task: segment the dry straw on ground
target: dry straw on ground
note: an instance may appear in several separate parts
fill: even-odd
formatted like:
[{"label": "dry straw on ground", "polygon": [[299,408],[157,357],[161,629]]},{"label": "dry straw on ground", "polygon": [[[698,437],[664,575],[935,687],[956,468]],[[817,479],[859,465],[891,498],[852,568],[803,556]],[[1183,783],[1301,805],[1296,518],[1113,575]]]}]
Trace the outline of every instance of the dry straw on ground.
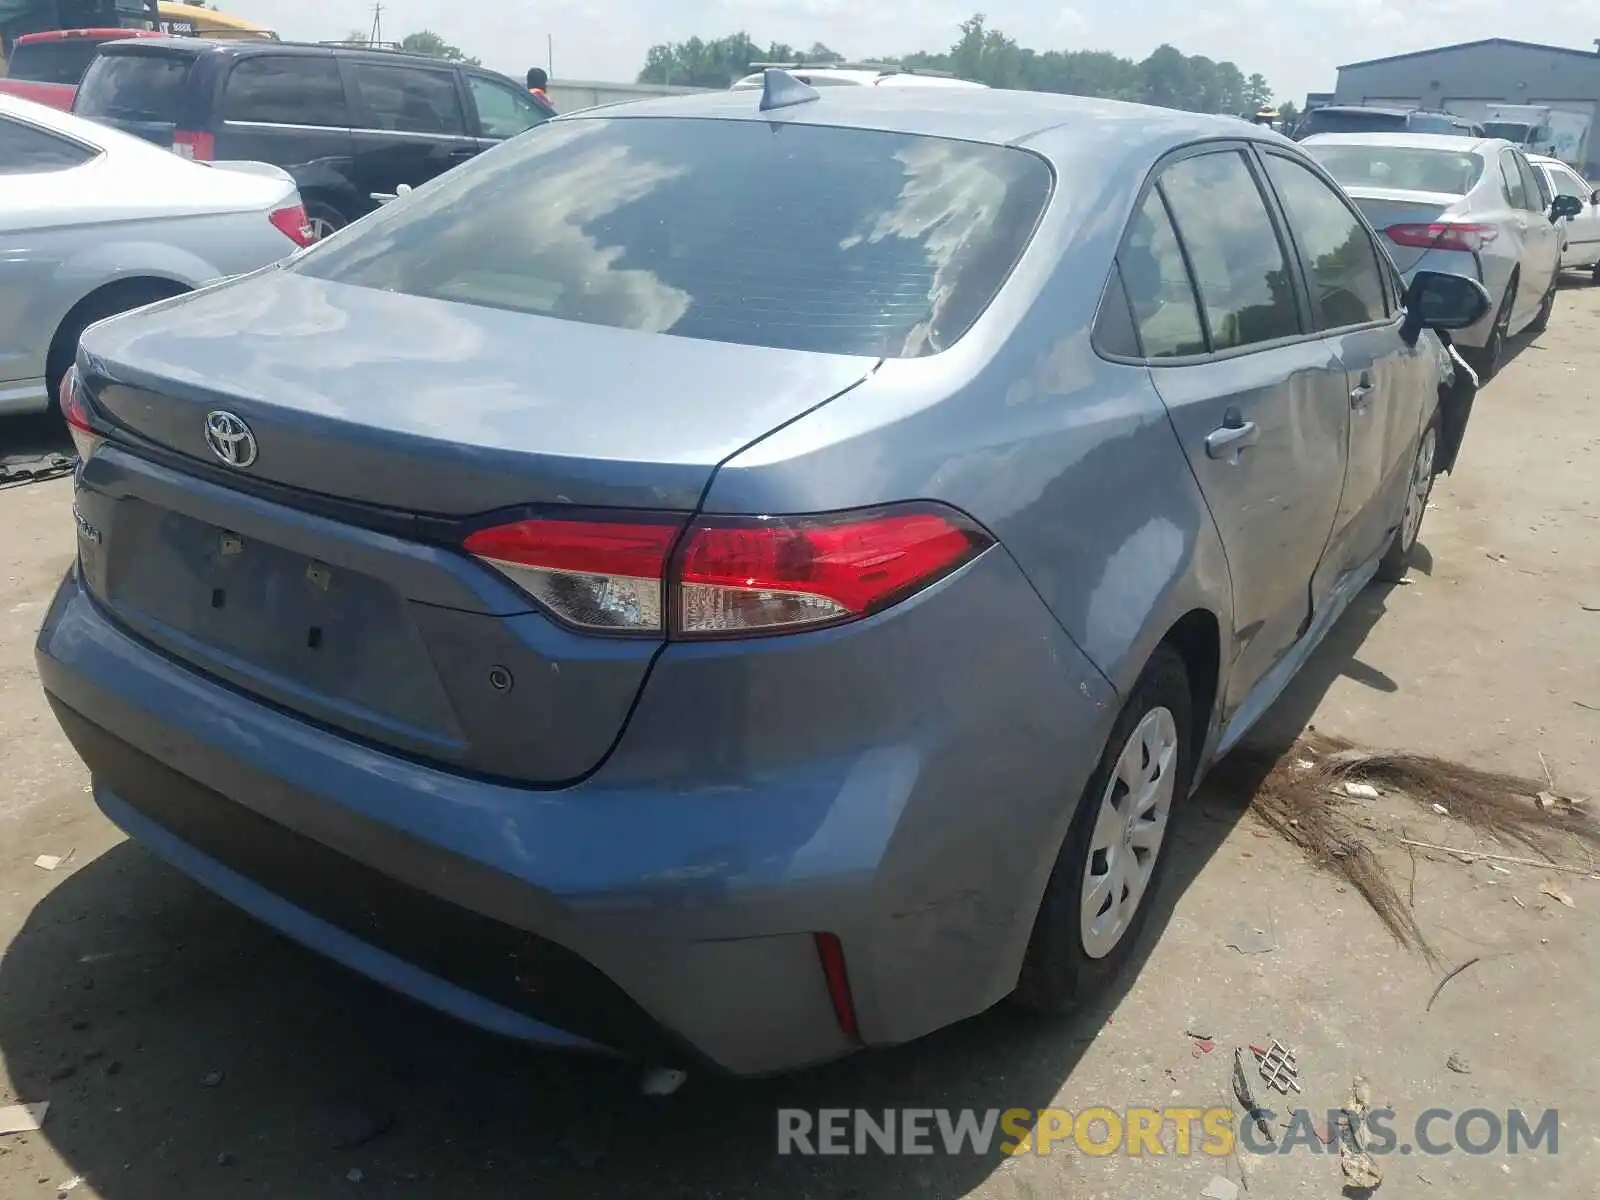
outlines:
[{"label": "dry straw on ground", "polygon": [[1600,847],[1600,827],[1578,797],[1555,796],[1544,781],[1481,770],[1424,755],[1366,750],[1339,738],[1308,731],[1279,757],[1245,747],[1232,753],[1214,772],[1211,785],[1248,799],[1251,812],[1308,855],[1315,865],[1344,879],[1361,894],[1398,941],[1432,961],[1437,959],[1406,900],[1369,844],[1376,836],[1355,819],[1360,809],[1343,794],[1345,782],[1371,784],[1384,792],[1403,796],[1429,812],[1440,806],[1452,817],[1481,832],[1527,848],[1535,857],[1555,864],[1565,857],[1592,864],[1594,850]]}]

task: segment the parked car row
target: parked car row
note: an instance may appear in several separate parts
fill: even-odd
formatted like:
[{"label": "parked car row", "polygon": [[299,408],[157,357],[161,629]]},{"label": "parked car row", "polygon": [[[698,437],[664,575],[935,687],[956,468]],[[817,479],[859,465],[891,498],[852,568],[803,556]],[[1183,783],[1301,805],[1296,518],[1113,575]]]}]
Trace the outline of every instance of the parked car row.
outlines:
[{"label": "parked car row", "polygon": [[375,209],[378,196],[423,183],[554,115],[548,103],[494,72],[405,53],[255,40],[211,41],[105,29],[19,38],[12,63],[46,65],[38,55],[66,52],[88,63],[79,87],[44,80],[27,86],[61,88],[71,97],[69,114],[0,92],[0,412],[30,412],[52,405],[83,328],[102,317],[269,265]]},{"label": "parked car row", "polygon": [[1595,193],[1590,188],[1577,195],[1555,189],[1553,170],[1558,167],[1583,187],[1570,171],[1549,159],[1536,168],[1520,150],[1504,140],[1403,133],[1312,134],[1300,143],[1345,189],[1384,238],[1389,255],[1407,278],[1422,270],[1449,271],[1481,282],[1497,303],[1483,322],[1452,334],[1485,381],[1499,371],[1508,338],[1526,329],[1541,331],[1548,323],[1557,294],[1560,271],[1568,262],[1574,223],[1584,220],[1576,235],[1595,244],[1571,253],[1570,261],[1600,259],[1600,231],[1593,223]]},{"label": "parked car row", "polygon": [[[36,648],[41,682],[109,817],[163,858],[288,935],[431,1005],[508,1036],[742,1074],[775,1071],[917,1037],[1008,998],[1051,1013],[1077,1006],[1131,960],[1195,783],[1280,694],[1361,587],[1407,570],[1450,437],[1451,404],[1474,384],[1447,339],[1486,320],[1493,301],[1478,279],[1415,266],[1408,280],[1313,150],[1233,119],[974,87],[949,104],[902,86],[821,86],[769,69],[760,86],[576,112],[457,169],[283,264],[91,327],[60,394],[82,460],[73,497],[79,556],[46,615]],[[386,114],[462,125],[414,135],[474,152],[474,73],[461,68],[407,88],[379,57],[286,56],[178,52],[153,42],[112,47],[79,97],[158,143],[206,153],[304,134],[302,96],[333,107],[311,131],[342,155]]]}]

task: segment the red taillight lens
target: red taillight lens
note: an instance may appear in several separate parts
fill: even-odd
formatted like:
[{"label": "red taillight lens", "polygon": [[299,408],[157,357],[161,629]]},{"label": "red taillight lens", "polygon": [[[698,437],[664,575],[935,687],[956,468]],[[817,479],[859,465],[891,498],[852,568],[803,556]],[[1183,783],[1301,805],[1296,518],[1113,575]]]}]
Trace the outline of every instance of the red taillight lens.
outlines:
[{"label": "red taillight lens", "polygon": [[206,132],[176,130],[172,136],[172,151],[181,157],[195,161],[213,161],[215,152],[213,135]]},{"label": "red taillight lens", "polygon": [[1451,222],[1436,222],[1417,224],[1398,224],[1385,228],[1384,234],[1396,244],[1414,248],[1455,250],[1477,252],[1499,235],[1494,225]]},{"label": "red taillight lens", "polygon": [[105,439],[90,426],[87,405],[76,389],[76,365],[67,368],[61,382],[58,395],[59,408],[66,422],[80,460],[87,461]]},{"label": "red taillight lens", "polygon": [[273,210],[269,215],[270,223],[299,247],[309,246],[314,240],[314,233],[303,204]]},{"label": "red taillight lens", "polygon": [[627,632],[663,632],[663,596],[667,559],[682,527],[681,519],[655,521],[532,519],[478,531],[466,539],[464,549],[493,566],[565,620],[579,627]]},{"label": "red taillight lens", "polygon": [[818,517],[704,520],[690,530],[678,577],[680,633],[690,636],[715,636],[828,623],[869,615],[928,585],[964,563],[989,544],[985,534],[956,514],[924,510]]},{"label": "red taillight lens", "polygon": [[463,549],[496,568],[566,622],[587,629],[658,634],[666,631],[668,594],[675,602],[672,633],[697,638],[785,632],[864,617],[888,607],[960,567],[990,545],[992,539],[958,512],[922,506],[822,516],[702,519],[689,530],[676,560],[672,554],[683,528],[681,518],[648,514],[606,519],[536,518],[481,530],[466,538]]}]

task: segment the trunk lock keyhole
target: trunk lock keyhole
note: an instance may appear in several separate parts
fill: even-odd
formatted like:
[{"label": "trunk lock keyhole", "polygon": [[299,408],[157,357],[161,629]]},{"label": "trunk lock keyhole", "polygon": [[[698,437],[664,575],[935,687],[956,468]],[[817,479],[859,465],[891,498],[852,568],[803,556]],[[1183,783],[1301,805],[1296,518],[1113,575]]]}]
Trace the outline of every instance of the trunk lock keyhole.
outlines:
[{"label": "trunk lock keyhole", "polygon": [[507,693],[511,691],[514,685],[514,680],[510,671],[501,666],[490,667],[488,677],[490,685],[496,692]]}]

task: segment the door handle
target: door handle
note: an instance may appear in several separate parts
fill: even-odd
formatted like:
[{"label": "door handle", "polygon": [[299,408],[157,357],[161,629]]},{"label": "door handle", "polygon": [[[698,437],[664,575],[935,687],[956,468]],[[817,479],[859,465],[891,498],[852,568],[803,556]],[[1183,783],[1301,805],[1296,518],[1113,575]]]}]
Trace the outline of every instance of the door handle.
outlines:
[{"label": "door handle", "polygon": [[1225,458],[1259,442],[1260,432],[1258,425],[1253,421],[1242,420],[1237,414],[1229,414],[1229,421],[1208,435],[1205,440],[1207,455],[1212,458]]},{"label": "door handle", "polygon": [[1370,381],[1364,379],[1349,392],[1352,409],[1359,412],[1367,410],[1369,398],[1374,389]]},{"label": "door handle", "polygon": [[465,146],[453,148],[450,152],[450,157],[460,159],[467,159],[475,156],[481,152],[479,147],[474,146],[468,147]]}]

